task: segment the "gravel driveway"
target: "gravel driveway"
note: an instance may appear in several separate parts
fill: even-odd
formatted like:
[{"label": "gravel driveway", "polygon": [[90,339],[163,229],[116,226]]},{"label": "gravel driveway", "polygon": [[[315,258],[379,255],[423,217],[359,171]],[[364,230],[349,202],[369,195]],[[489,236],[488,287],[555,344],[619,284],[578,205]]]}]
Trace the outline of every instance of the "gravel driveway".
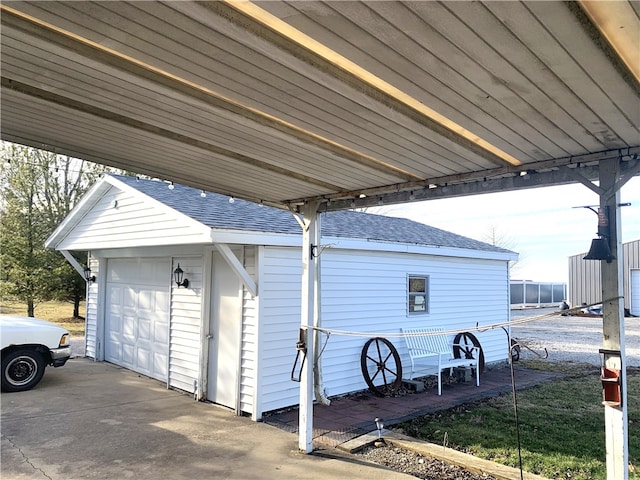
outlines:
[{"label": "gravel driveway", "polygon": [[[546,318],[518,325],[512,327],[512,336],[536,351],[542,352],[545,347],[549,353],[548,361],[557,362],[580,362],[600,365],[601,361],[598,351],[602,346],[602,318],[561,316],[552,316]],[[640,317],[627,317],[625,321],[625,335],[627,366],[640,367]],[[512,310],[512,319],[516,320],[525,317],[534,317],[552,312],[556,309],[531,309],[527,310]],[[534,354],[523,348],[521,354],[522,359],[537,358]]]}]

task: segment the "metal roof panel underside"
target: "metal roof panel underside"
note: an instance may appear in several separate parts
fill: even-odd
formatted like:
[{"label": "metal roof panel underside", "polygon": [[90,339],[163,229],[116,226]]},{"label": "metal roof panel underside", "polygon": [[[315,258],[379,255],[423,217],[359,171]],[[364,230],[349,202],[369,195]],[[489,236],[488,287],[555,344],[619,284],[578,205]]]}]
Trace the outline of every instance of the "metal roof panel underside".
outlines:
[{"label": "metal roof panel underside", "polygon": [[616,9],[600,9],[598,3],[540,2],[144,2],[8,2],[2,3],[2,138],[225,194],[278,205],[319,197],[327,199],[357,199],[364,193],[380,195],[418,188],[532,172],[635,152],[640,145],[640,88],[636,64],[640,57],[640,19],[631,2],[617,2]]}]

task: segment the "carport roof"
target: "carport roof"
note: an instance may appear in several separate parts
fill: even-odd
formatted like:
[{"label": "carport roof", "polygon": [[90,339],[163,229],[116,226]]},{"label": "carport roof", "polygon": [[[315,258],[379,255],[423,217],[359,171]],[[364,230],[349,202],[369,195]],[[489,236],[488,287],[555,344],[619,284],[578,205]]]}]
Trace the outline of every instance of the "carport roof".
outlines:
[{"label": "carport roof", "polygon": [[597,177],[597,161],[616,157],[631,174],[637,172],[640,149],[640,19],[638,2],[624,0],[616,2],[513,1],[507,2],[388,2],[278,1],[268,2],[198,1],[170,2],[4,1],[1,6],[2,138],[192,186],[279,206],[321,198],[323,210],[572,182]]}]

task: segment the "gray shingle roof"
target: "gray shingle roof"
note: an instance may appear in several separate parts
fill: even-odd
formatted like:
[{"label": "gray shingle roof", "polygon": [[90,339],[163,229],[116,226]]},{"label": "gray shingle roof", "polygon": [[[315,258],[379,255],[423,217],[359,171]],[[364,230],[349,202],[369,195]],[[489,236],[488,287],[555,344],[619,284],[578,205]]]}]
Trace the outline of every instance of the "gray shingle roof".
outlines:
[{"label": "gray shingle roof", "polygon": [[[276,208],[264,206],[238,199],[231,203],[228,196],[207,192],[206,197],[200,195],[200,190],[177,184],[170,190],[167,183],[125,176],[111,175],[115,178],[156,200],[176,210],[213,229],[228,229],[301,235],[300,226],[290,212]],[[322,213],[322,235],[383,241],[407,244],[428,245],[505,253],[510,251],[495,246],[410,220],[352,211],[339,211]]]}]

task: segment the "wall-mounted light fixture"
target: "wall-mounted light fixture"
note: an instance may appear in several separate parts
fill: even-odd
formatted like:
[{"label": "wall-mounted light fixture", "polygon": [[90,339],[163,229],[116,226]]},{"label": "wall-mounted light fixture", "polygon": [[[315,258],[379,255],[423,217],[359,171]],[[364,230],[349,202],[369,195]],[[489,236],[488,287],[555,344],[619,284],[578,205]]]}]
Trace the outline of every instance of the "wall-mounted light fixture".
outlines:
[{"label": "wall-mounted light fixture", "polygon": [[90,283],[92,283],[96,281],[96,276],[91,274],[91,270],[88,266],[86,267],[85,267],[83,271],[85,280]]},{"label": "wall-mounted light fixture", "polygon": [[188,288],[189,283],[188,279],[184,278],[184,271],[181,269],[179,263],[177,267],[173,272],[174,276],[174,280],[176,283],[178,287],[185,286],[183,287]]}]

